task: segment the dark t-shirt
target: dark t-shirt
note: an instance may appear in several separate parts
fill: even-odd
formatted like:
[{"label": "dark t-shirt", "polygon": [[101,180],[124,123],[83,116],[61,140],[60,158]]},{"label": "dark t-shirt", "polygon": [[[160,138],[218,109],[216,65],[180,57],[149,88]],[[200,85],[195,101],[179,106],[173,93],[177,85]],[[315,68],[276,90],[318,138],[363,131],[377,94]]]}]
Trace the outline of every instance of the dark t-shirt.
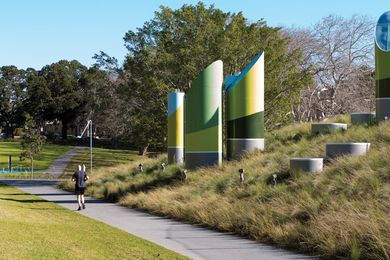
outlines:
[{"label": "dark t-shirt", "polygon": [[85,188],[86,186],[86,182],[85,182],[87,174],[86,173],[86,172],[81,171],[77,171],[73,174],[72,178],[75,180],[75,184],[77,188]]}]

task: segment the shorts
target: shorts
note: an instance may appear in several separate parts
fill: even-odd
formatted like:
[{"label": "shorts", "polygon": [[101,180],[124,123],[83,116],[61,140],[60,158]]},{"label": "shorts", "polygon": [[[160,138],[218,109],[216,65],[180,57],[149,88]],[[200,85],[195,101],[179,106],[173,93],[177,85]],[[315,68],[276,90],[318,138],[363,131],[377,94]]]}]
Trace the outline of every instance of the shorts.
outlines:
[{"label": "shorts", "polygon": [[85,187],[75,187],[75,195],[84,195],[85,189]]}]

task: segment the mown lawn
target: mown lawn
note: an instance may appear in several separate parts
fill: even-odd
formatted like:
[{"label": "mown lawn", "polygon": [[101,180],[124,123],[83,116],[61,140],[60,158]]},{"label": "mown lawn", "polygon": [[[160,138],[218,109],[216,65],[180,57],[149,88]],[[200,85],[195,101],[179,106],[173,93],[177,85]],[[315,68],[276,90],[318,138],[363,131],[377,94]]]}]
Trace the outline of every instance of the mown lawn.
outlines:
[{"label": "mown lawn", "polygon": [[118,229],[76,213],[35,196],[29,195],[17,189],[0,183],[0,259],[7,259],[185,259],[185,257],[127,233]]},{"label": "mown lawn", "polygon": [[[12,157],[12,167],[17,170],[29,171],[30,167],[30,161],[26,159],[24,160],[20,160],[20,155],[21,151],[20,142],[0,142],[0,177],[9,177],[9,174],[2,174],[3,169],[6,170],[8,169],[8,165],[9,155],[13,156]],[[39,155],[34,158],[34,170],[36,171],[35,175],[40,174],[48,168],[53,161],[59,157],[59,156],[73,148],[72,146],[55,145],[51,144],[45,144],[42,150]],[[14,174],[11,176],[20,176],[20,174]]]},{"label": "mown lawn", "polygon": [[[97,148],[93,148],[93,170],[98,170],[102,168],[110,167],[134,161],[143,157],[138,156],[136,151],[123,150],[111,149]],[[85,164],[89,173],[90,157],[90,152],[88,147],[84,152],[77,155],[73,157],[71,162],[69,164],[62,177],[67,178],[71,176],[76,169],[78,164]]]}]

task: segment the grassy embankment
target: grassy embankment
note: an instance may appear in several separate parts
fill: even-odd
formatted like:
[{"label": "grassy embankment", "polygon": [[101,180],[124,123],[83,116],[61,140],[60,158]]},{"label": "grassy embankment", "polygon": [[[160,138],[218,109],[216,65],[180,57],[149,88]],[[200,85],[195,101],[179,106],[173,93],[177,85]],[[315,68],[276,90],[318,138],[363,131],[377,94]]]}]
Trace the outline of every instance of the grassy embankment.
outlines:
[{"label": "grassy embankment", "polygon": [[[310,133],[310,123],[292,125],[266,134],[266,152],[251,155],[239,161],[225,162],[222,167],[205,168],[189,172],[187,181],[182,182],[180,178],[180,168],[176,166],[168,166],[163,173],[158,165],[165,157],[143,160],[146,171],[140,174],[137,169],[140,160],[116,167],[96,171],[90,183],[88,193],[95,197],[118,201],[123,205],[212,227],[224,231],[229,231],[248,236],[259,241],[271,243],[288,248],[293,248],[332,259],[336,258],[367,259],[390,259],[390,121],[378,126],[350,126],[348,131],[314,137]],[[318,174],[289,173],[289,157],[324,157],[326,142],[351,142],[371,142],[371,149],[368,155],[363,157],[341,157],[326,164],[323,172]],[[246,169],[245,183],[240,186],[238,170],[241,166]],[[270,181],[272,174],[277,174],[277,184],[274,188]],[[331,120],[338,122],[349,121],[344,117]],[[72,183],[67,183],[67,187],[73,187]]]},{"label": "grassy embankment", "polygon": [[46,201],[38,197],[26,194],[15,188],[0,184],[0,259],[7,259],[187,259],[159,246],[134,236],[118,229],[76,213]]},{"label": "grassy embankment", "polygon": [[[21,151],[20,142],[0,142],[0,177],[18,177],[22,178],[27,177],[31,177],[31,172],[26,173],[4,174],[2,173],[3,169],[8,170],[8,165],[9,155],[13,156],[12,157],[12,167],[16,170],[29,171],[30,167],[30,159],[25,159],[20,162],[20,155]],[[66,152],[73,148],[70,146],[66,146],[49,144],[45,144],[41,152],[34,159],[34,168],[35,172],[34,175],[39,175],[50,166],[51,163],[61,155]]]}]

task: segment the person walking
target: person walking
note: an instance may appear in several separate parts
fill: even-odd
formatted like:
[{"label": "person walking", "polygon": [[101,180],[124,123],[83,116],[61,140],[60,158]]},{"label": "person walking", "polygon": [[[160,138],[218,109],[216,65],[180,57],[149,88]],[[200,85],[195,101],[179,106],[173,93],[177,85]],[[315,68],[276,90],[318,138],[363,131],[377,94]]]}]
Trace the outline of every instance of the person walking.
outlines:
[{"label": "person walking", "polygon": [[77,210],[79,211],[86,208],[85,205],[84,194],[86,186],[86,182],[89,178],[89,177],[86,173],[86,169],[84,164],[82,169],[81,165],[78,165],[77,171],[72,175],[72,179],[75,183],[75,193],[77,198],[77,202],[79,206]]}]

